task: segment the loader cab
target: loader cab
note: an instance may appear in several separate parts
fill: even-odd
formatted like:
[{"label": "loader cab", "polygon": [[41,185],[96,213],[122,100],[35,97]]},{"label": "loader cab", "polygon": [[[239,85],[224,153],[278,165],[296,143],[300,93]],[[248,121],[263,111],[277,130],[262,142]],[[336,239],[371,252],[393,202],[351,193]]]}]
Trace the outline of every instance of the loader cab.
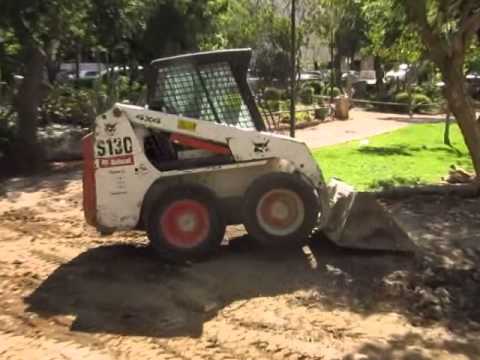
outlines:
[{"label": "loader cab", "polygon": [[189,54],[156,60],[152,62],[150,80],[148,86],[148,105],[149,109],[218,123],[241,128],[262,131],[266,129],[265,124],[259,112],[247,81],[247,74],[251,56],[251,49],[237,49]]}]

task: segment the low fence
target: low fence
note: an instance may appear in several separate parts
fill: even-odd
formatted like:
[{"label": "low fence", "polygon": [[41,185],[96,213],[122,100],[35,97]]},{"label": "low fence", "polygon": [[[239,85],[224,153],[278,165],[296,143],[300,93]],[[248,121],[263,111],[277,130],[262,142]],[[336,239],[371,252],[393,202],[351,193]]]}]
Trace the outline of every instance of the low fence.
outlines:
[{"label": "low fence", "polygon": [[[425,103],[421,104],[409,103],[403,103],[387,101],[381,101],[362,99],[356,99],[354,98],[349,100],[354,105],[366,107],[370,106],[386,112],[401,112],[407,114],[412,118],[416,113],[425,114],[430,114],[434,115],[447,113],[445,103]],[[327,96],[322,96],[316,95],[314,98],[317,103],[324,101],[324,105],[297,108],[295,112],[296,114],[303,113],[314,113],[319,111],[324,114],[326,118],[334,116],[335,108],[334,103],[330,103],[331,97]],[[272,111],[268,109],[268,105],[262,108],[266,120],[271,130],[275,130],[280,128],[281,118],[286,115],[290,116],[290,110]]]}]

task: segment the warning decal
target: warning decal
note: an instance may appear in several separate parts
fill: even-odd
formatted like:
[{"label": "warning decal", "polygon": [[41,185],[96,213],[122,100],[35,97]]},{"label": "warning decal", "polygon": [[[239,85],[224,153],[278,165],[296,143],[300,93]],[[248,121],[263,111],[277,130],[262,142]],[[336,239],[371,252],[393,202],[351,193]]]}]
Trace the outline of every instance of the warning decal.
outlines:
[{"label": "warning decal", "polygon": [[187,120],[179,120],[177,126],[178,129],[194,132],[196,131],[197,124],[195,122]]},{"label": "warning decal", "polygon": [[118,167],[123,166],[127,166],[134,165],[134,159],[133,155],[122,155],[124,156],[119,156],[107,158],[99,159],[99,164],[100,168]]}]

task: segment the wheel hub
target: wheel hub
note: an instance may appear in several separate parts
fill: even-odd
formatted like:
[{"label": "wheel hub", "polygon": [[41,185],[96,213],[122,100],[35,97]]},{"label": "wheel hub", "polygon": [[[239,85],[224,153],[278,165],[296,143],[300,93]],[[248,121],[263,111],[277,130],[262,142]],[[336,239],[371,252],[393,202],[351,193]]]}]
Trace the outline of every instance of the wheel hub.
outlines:
[{"label": "wheel hub", "polygon": [[305,211],[303,203],[298,194],[290,190],[284,189],[275,189],[264,194],[258,203],[256,211],[257,220],[263,230],[273,235],[280,236],[284,236],[292,233],[298,229],[304,221],[305,215]]},{"label": "wheel hub", "polygon": [[162,233],[167,241],[175,247],[187,248],[191,248],[199,245],[207,238],[210,227],[210,222],[208,208],[198,201],[188,199],[176,201],[169,205],[164,211],[160,221],[160,225]]}]

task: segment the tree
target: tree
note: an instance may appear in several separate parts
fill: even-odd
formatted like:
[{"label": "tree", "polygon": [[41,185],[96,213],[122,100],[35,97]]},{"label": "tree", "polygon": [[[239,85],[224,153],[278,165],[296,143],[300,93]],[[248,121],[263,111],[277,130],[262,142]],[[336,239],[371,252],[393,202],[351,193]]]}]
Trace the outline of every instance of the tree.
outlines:
[{"label": "tree", "polygon": [[78,59],[82,53],[102,53],[107,55],[96,60],[110,63],[115,62],[123,64],[141,62],[147,63],[155,57],[187,51],[197,50],[204,34],[211,30],[210,24],[215,14],[215,4],[221,3],[225,0],[69,0],[0,0],[0,32],[8,35],[9,46],[15,44],[15,54],[18,65],[16,71],[24,77],[14,101],[14,106],[18,115],[16,130],[16,142],[13,146],[12,152],[15,156],[14,162],[19,170],[35,170],[40,164],[42,159],[41,152],[37,142],[37,121],[38,109],[42,101],[42,89],[47,82],[44,74],[46,68],[49,80],[53,82],[60,63],[66,54],[73,55]]},{"label": "tree", "polygon": [[[276,79],[285,84],[289,76],[291,40],[290,31],[290,21],[288,16],[278,9],[276,4],[266,0],[255,1],[249,0],[236,0],[223,3],[221,1],[217,2],[217,11],[218,15],[216,19],[214,35],[209,37],[203,44],[203,48],[210,49],[250,47],[254,49],[254,68],[259,76],[268,81]],[[301,39],[300,33],[297,38]]]},{"label": "tree", "polygon": [[456,118],[470,153],[477,177],[480,181],[480,125],[476,120],[473,102],[468,93],[465,82],[465,60],[472,43],[480,30],[480,2],[471,0],[438,0],[434,1],[420,0],[395,0],[403,7],[408,21],[418,33],[427,51],[426,55],[434,62],[441,72],[445,85],[445,95],[448,102],[449,108]]},{"label": "tree", "polygon": [[41,150],[38,146],[36,133],[38,109],[41,101],[43,74],[47,60],[47,54],[57,48],[55,42],[62,40],[83,32],[87,23],[85,16],[88,5],[86,0],[73,1],[63,0],[52,0],[48,1],[34,0],[1,0],[0,5],[0,27],[11,32],[19,45],[18,53],[20,61],[23,67],[23,74],[24,78],[14,100],[14,104],[18,117],[18,123],[16,127],[16,137],[17,141],[14,145],[12,151],[15,155],[15,163],[18,169],[25,171],[34,170],[38,167],[41,159]]},{"label": "tree", "polygon": [[368,0],[362,3],[362,14],[367,24],[366,29],[367,43],[363,50],[363,54],[373,55],[376,74],[377,84],[377,94],[382,95],[385,91],[383,82],[384,74],[384,65],[394,63],[404,63],[415,64],[421,59],[425,50],[417,34],[409,26],[405,13],[399,4],[394,1],[388,0]]},{"label": "tree", "polygon": [[414,63],[423,58],[432,61],[439,70],[445,83],[444,94],[448,103],[448,108],[455,116],[458,122],[471,156],[476,173],[480,175],[480,129],[476,121],[474,107],[466,87],[465,76],[465,69],[475,64],[478,45],[475,45],[475,37],[479,37],[480,27],[480,2],[469,0],[365,0],[362,8],[369,25],[369,40],[370,44],[367,50],[387,61],[398,61]]}]

